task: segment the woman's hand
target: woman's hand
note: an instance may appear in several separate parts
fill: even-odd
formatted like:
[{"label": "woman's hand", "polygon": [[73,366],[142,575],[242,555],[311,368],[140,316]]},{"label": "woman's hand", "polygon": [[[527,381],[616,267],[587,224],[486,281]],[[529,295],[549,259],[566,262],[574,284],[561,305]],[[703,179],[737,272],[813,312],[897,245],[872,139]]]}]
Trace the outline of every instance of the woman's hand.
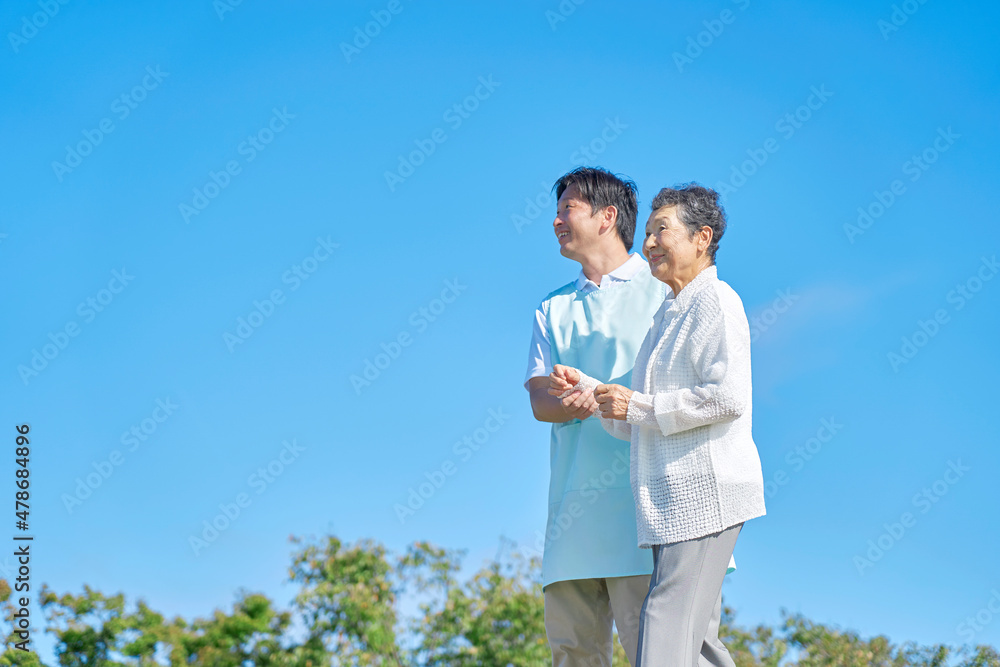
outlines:
[{"label": "woman's hand", "polygon": [[594,391],[594,396],[597,402],[602,417],[626,421],[628,407],[633,391],[621,385],[615,384],[601,384]]},{"label": "woman's hand", "polygon": [[[597,404],[592,392],[575,391],[564,398],[560,399],[564,411],[572,418],[584,420],[589,417],[597,411]],[[579,371],[571,367],[555,364],[549,377],[550,381],[549,394],[558,397],[575,386],[581,379]]]}]

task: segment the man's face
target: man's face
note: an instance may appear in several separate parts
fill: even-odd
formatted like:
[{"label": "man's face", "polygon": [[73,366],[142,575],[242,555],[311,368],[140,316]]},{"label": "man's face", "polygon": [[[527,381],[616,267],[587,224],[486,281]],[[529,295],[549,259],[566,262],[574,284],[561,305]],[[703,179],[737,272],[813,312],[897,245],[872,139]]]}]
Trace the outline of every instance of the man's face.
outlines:
[{"label": "man's face", "polygon": [[604,218],[603,211],[592,212],[591,205],[581,197],[578,189],[575,185],[571,185],[564,190],[557,203],[557,213],[553,223],[554,230],[559,244],[561,254],[567,258],[579,261],[587,251],[593,248],[598,242],[600,237],[599,232]]}]

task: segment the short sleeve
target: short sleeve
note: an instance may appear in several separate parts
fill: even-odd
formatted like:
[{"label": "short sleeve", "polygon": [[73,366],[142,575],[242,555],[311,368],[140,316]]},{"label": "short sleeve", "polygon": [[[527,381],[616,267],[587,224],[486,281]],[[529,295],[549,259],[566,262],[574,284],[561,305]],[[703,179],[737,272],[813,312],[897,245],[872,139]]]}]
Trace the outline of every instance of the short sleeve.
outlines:
[{"label": "short sleeve", "polygon": [[533,320],[532,333],[528,356],[527,370],[523,386],[528,389],[528,382],[531,378],[548,376],[552,372],[551,353],[551,347],[548,332],[547,310],[543,302],[536,310]]}]

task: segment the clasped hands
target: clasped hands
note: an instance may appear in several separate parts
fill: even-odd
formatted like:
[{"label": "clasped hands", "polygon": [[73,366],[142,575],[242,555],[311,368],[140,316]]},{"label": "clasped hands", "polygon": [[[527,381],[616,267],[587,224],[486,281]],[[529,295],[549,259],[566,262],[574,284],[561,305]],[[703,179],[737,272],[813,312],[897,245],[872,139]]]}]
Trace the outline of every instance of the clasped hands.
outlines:
[{"label": "clasped hands", "polygon": [[[602,417],[611,419],[626,420],[628,405],[633,392],[624,386],[616,384],[600,384],[592,392],[576,390],[560,400],[564,409],[571,417],[582,420],[599,411]],[[549,377],[550,383],[549,394],[558,397],[574,387],[581,379],[580,371],[572,367],[556,364]]]}]

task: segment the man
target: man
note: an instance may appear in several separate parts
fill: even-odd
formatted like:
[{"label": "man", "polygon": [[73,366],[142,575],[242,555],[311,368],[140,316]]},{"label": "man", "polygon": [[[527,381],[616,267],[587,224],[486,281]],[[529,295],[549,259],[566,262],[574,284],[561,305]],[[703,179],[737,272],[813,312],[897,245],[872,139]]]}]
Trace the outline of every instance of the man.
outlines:
[{"label": "man", "polygon": [[557,214],[553,224],[561,255],[581,264],[579,278],[548,295],[536,310],[526,383],[535,419],[552,423],[549,503],[543,560],[545,624],[555,667],[611,665],[613,621],[628,658],[634,665],[638,634],[638,615],[648,590],[652,565],[651,551],[638,548],[635,508],[629,475],[629,443],[607,435],[597,418],[588,419],[598,408],[592,393],[576,393],[561,400],[549,394],[549,374],[556,363],[572,366],[594,377],[629,386],[634,360],[656,310],[665,298],[664,284],[654,279],[641,255],[631,254],[637,213],[636,185],[599,168],[578,168],[556,181]]}]

